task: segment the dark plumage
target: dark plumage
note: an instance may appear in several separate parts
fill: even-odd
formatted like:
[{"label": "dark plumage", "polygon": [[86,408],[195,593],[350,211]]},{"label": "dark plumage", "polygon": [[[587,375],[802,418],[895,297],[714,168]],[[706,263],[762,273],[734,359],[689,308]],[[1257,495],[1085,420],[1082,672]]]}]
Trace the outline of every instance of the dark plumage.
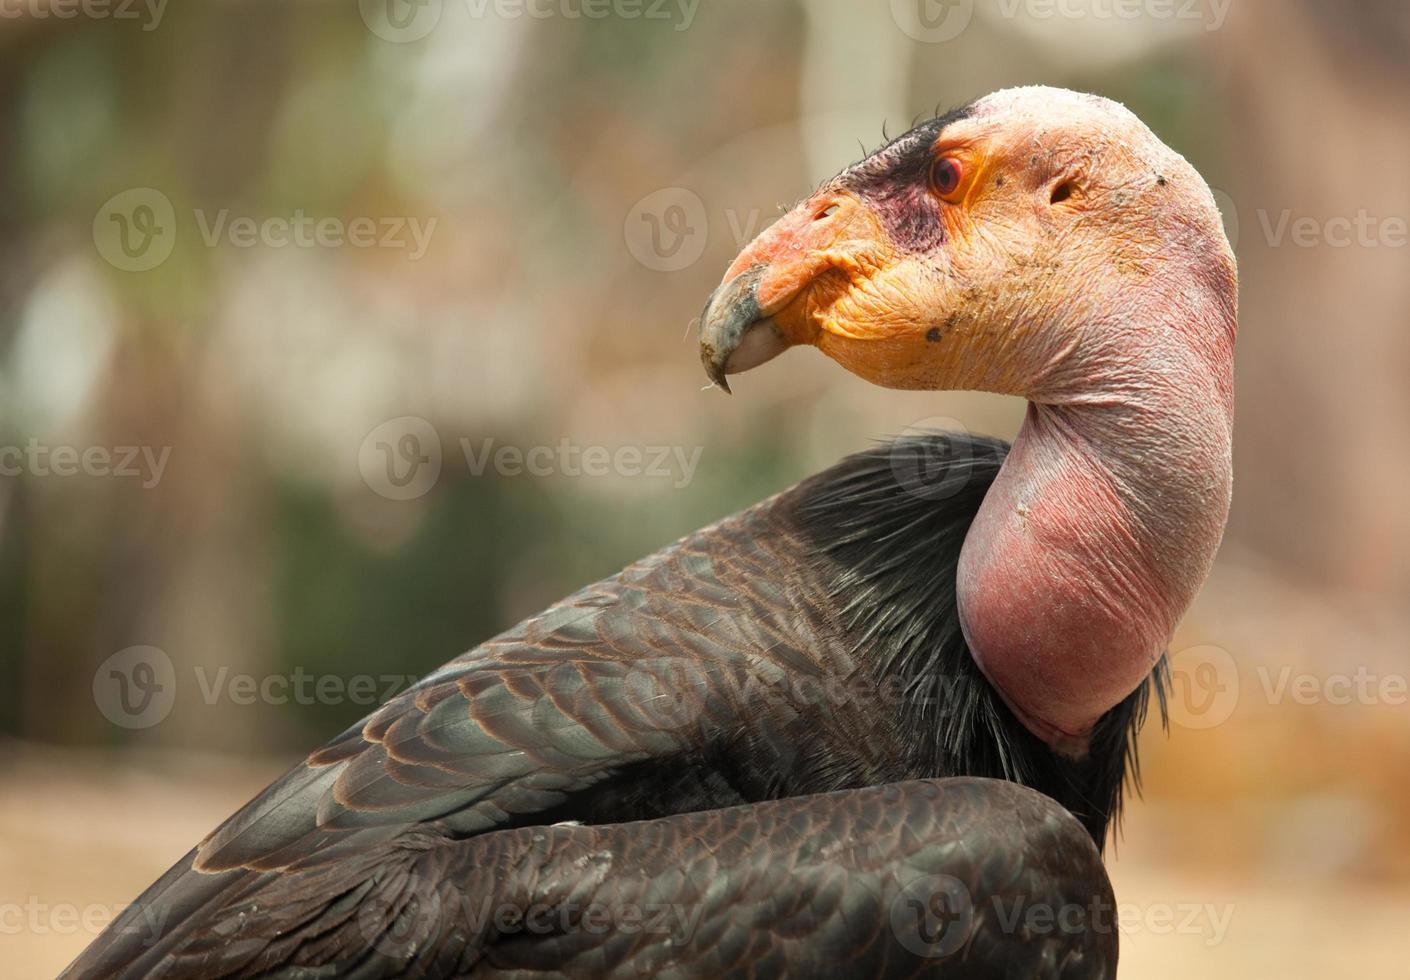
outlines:
[{"label": "dark plumage", "polygon": [[[242,809],[153,886],[70,968],[69,977],[632,975],[638,969],[678,976],[775,975],[780,963],[805,976],[822,975],[820,964],[850,963],[848,976],[899,976],[963,962],[963,976],[1111,976],[1116,936],[1095,928],[1035,937],[985,918],[944,956],[918,959],[886,917],[897,888],[918,875],[951,875],[976,903],[1007,893],[1035,903],[1111,903],[1097,850],[1116,811],[1148,691],[1143,687],[1101,719],[1085,760],[1063,760],[1016,721],[973,664],[956,620],[955,567],[965,534],[1007,451],[998,441],[937,434],[864,452],[772,499],[692,535],[454,660],[328,744]],[[596,899],[621,905],[662,900],[704,904],[699,925],[683,944],[664,945],[616,930],[593,932],[572,923],[546,934],[481,927],[462,913],[470,902],[561,907]],[[1008,783],[914,783],[952,776],[998,776],[1028,785],[1060,804]],[[385,938],[401,919],[413,941]]]}]

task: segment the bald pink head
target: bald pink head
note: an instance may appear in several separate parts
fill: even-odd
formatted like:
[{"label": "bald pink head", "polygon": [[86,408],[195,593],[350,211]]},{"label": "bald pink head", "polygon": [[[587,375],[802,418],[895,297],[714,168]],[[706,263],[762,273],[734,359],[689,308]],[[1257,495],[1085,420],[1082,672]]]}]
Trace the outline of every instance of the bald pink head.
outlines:
[{"label": "bald pink head", "polygon": [[1056,747],[1078,752],[1092,724],[1144,680],[1207,573],[1226,521],[1231,484],[1232,362],[1236,320],[1236,268],[1210,191],[1194,169],[1127,110],[1108,99],[1036,86],[1002,91],[909,132],[834,179],[757,239],[731,269],[703,321],[701,346],[713,374],[745,369],[792,345],[811,344],[863,378],[891,387],[983,390],[1023,396],[1031,402],[1027,421],[969,533],[960,564],[959,605],[965,633],[979,665],[1025,724]]}]

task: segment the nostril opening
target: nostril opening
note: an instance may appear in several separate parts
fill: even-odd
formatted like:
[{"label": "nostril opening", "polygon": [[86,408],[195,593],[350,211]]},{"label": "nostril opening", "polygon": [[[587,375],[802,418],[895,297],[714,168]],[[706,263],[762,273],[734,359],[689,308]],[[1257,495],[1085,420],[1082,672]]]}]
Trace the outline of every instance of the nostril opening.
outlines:
[{"label": "nostril opening", "polygon": [[1055,204],[1068,200],[1071,196],[1073,191],[1072,182],[1066,181],[1054,187],[1051,196],[1050,203]]},{"label": "nostril opening", "polygon": [[836,213],[839,207],[836,203],[830,205],[815,216],[814,220],[822,220],[831,216]]}]

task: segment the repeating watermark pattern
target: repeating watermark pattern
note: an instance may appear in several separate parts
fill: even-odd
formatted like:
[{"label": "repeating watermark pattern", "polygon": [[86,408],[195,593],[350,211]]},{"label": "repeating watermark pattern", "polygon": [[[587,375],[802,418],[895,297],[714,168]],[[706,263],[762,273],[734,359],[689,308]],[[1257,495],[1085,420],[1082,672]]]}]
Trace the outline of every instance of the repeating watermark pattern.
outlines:
[{"label": "repeating watermark pattern", "polygon": [[[413,873],[410,884],[388,898],[376,897],[358,907],[356,922],[363,937],[376,950],[385,956],[404,957],[424,945],[443,921],[454,918],[473,936],[489,930],[499,936],[645,936],[667,945],[684,946],[692,940],[704,911],[704,905],[661,902],[599,901],[570,898],[560,902],[509,903],[495,900],[492,895],[470,895],[446,882],[428,882]],[[409,893],[413,896],[408,902],[403,896]]]},{"label": "repeating watermark pattern", "polygon": [[175,210],[169,198],[157,189],[142,187],[124,190],[110,198],[95,215],[92,230],[94,242],[100,255],[113,266],[123,271],[142,272],[156,268],[166,261],[174,249],[177,231]]},{"label": "repeating watermark pattern", "polygon": [[629,212],[624,224],[624,239],[630,254],[644,266],[655,271],[678,271],[694,264],[703,255],[708,239],[708,218],[705,206],[699,195],[685,188],[669,187],[654,192],[640,199]]},{"label": "repeating watermark pattern", "polygon": [[[440,219],[401,215],[344,217],[311,215],[298,208],[288,214],[258,216],[233,214],[229,208],[211,212],[197,208],[191,212],[199,242],[211,250],[223,244],[233,248],[306,249],[374,248],[405,252],[410,261],[418,261],[427,253]],[[131,272],[149,271],[163,264],[174,251],[178,235],[178,217],[171,200],[159,190],[144,187],[126,190],[110,198],[96,214],[93,225],[93,238],[99,254],[114,267]]]},{"label": "repeating watermark pattern", "polygon": [[[760,209],[724,209],[715,215],[698,193],[687,187],[675,186],[657,189],[639,199],[629,210],[623,223],[623,238],[629,254],[644,267],[656,272],[677,272],[691,267],[705,255],[709,242],[724,234],[736,253],[750,243],[766,225],[766,217]],[[1345,214],[1315,215],[1288,208],[1241,208],[1231,194],[1219,188],[1210,188],[1231,246],[1237,250],[1242,235],[1256,230],[1260,240],[1270,248],[1399,249],[1410,246],[1410,218],[1403,214],[1379,213],[1363,207]],[[1244,220],[1245,211],[1253,221]]]},{"label": "repeating watermark pattern", "polygon": [[355,217],[349,220],[331,216],[313,217],[298,208],[288,216],[278,215],[259,219],[249,216],[231,216],[229,209],[222,209],[211,216],[200,208],[193,212],[203,243],[210,249],[225,241],[234,248],[321,248],[334,249],[346,246],[360,249],[377,248],[408,251],[408,258],[414,262],[424,256],[438,223],[436,216],[424,219],[412,216]]},{"label": "repeating watermark pattern", "polygon": [[258,675],[233,671],[227,666],[212,668],[199,664],[190,669],[194,686],[179,683],[177,670],[170,656],[155,646],[133,646],[120,651],[105,660],[92,677],[95,702],[101,714],[114,724],[127,729],[148,729],[164,721],[175,705],[178,689],[195,691],[204,706],[226,703],[238,706],[264,705],[333,705],[352,704],[369,708],[380,705],[416,684],[420,678],[409,674],[322,674],[310,672],[299,666],[289,672]]},{"label": "repeating watermark pattern", "polygon": [[1289,703],[1305,706],[1318,705],[1343,706],[1349,705],[1403,707],[1410,701],[1410,681],[1405,674],[1386,674],[1375,672],[1364,666],[1358,666],[1350,672],[1323,674],[1295,670],[1291,665],[1275,669],[1260,664],[1255,670],[1261,694],[1271,706]]},{"label": "repeating watermark pattern", "polygon": [[1179,935],[1204,937],[1205,945],[1211,947],[1221,944],[1226,939],[1236,907],[1231,903],[1188,902],[1140,904],[1119,901],[1116,906],[1117,927],[1123,937],[1142,933],[1159,936]]},{"label": "repeating watermark pattern", "polygon": [[974,0],[889,0],[894,23],[908,36],[923,43],[943,43],[959,37],[969,26],[974,14]]},{"label": "repeating watermark pattern", "polygon": [[1232,655],[1221,647],[1206,644],[1189,647],[1169,655],[1170,688],[1167,694],[1167,712],[1171,725],[1194,730],[1208,729],[1224,724],[1233,714],[1239,701],[1240,683],[1237,665]]},{"label": "repeating watermark pattern", "polygon": [[[1236,250],[1243,234],[1253,229],[1267,248],[1400,249],[1410,246],[1410,218],[1403,214],[1378,213],[1366,208],[1343,214],[1312,214],[1292,208],[1240,208],[1231,194],[1214,187],[1212,193],[1223,219],[1226,236]],[[1251,215],[1253,222],[1244,220],[1245,210]]]},{"label": "repeating watermark pattern", "polygon": [[899,943],[913,954],[929,959],[942,959],[961,949],[968,941],[974,926],[975,907],[969,889],[958,879],[947,874],[914,879],[900,890],[890,903],[890,922],[893,934]]},{"label": "repeating watermark pattern", "polygon": [[1189,647],[1169,655],[1171,685],[1166,704],[1171,723],[1187,729],[1210,729],[1228,722],[1245,698],[1267,705],[1391,707],[1402,708],[1410,703],[1410,677],[1403,673],[1376,671],[1362,664],[1345,671],[1319,672],[1298,669],[1290,665],[1274,666],[1262,663],[1252,669],[1252,678],[1242,675],[1232,654],[1220,647],[1208,644]]},{"label": "repeating watermark pattern", "polygon": [[442,466],[442,446],[439,434],[429,421],[415,416],[402,416],[380,424],[366,436],[360,446],[358,461],[360,474],[368,487],[381,496],[391,500],[402,501],[420,498],[430,491],[439,478]]},{"label": "repeating watermark pattern", "polygon": [[[0,903],[0,935],[14,935],[61,936],[81,934],[94,935],[100,933],[126,911],[127,906],[92,903],[81,905],[63,902],[48,902],[30,895],[25,901]],[[136,920],[127,927],[140,932],[145,942],[154,943],[161,937],[170,911],[169,907],[141,905]]]},{"label": "repeating watermark pattern", "polygon": [[[701,0],[458,0],[472,22],[493,18],[502,20],[553,19],[598,21],[611,19],[627,21],[667,22],[678,32],[686,31],[693,25]],[[443,22],[447,0],[359,0],[359,10],[366,26],[378,37],[394,43],[409,43],[424,39]]]},{"label": "repeating watermark pattern", "polygon": [[[581,445],[565,437],[556,443],[527,446],[502,444],[491,436],[478,440],[462,436],[456,442],[467,473],[476,478],[492,473],[500,477],[637,478],[669,481],[673,489],[684,489],[693,482],[703,451],[703,446],[641,445]],[[380,424],[363,439],[358,454],[359,470],[366,485],[383,498],[401,501],[419,498],[431,490],[443,471],[442,439],[432,423],[417,416],[403,416]]]},{"label": "repeating watermark pattern", "polygon": [[52,446],[32,437],[23,445],[0,446],[0,477],[68,478],[80,476],[138,480],[143,489],[153,489],[160,483],[170,458],[172,447],[132,446],[96,446],[80,447],[64,444]]},{"label": "repeating watermark pattern", "polygon": [[356,674],[348,676],[333,674],[313,674],[298,666],[289,674],[267,674],[262,676],[233,672],[225,665],[213,670],[198,665],[193,670],[202,702],[209,706],[224,701],[241,706],[264,704],[275,706],[294,704],[306,706],[351,704],[368,707],[377,706],[415,685],[420,678],[409,674]]},{"label": "repeating watermark pattern", "polygon": [[931,416],[907,426],[893,443],[890,452],[890,463],[893,475],[901,487],[909,494],[923,500],[936,501],[948,499],[963,490],[968,485],[974,464],[973,441],[968,429],[956,419],[946,416]]},{"label": "repeating watermark pattern", "polygon": [[[691,266],[704,255],[712,230],[712,223],[705,204],[698,194],[688,188],[673,186],[651,192],[636,202],[627,214],[623,228],[624,241],[630,254],[646,268],[660,272],[681,271]],[[764,224],[763,212],[756,208],[745,211],[725,208],[715,225],[726,230],[736,251],[740,250],[756,236]]]},{"label": "repeating watermark pattern", "polygon": [[[760,708],[768,704],[795,718],[842,710],[893,714],[904,708],[962,705],[971,702],[976,679],[970,673],[936,677],[922,687],[895,676],[876,678],[864,671],[819,675],[785,671],[764,661],[728,664],[684,658],[657,659],[621,673],[618,709],[644,729],[676,731],[692,727],[716,710],[720,701]],[[298,665],[286,672],[248,673],[221,666],[196,665],[178,672],[170,656],[156,646],[127,647],[105,660],[92,677],[95,702],[101,713],[116,725],[132,729],[151,728],[169,716],[180,690],[194,695],[202,705],[357,705],[370,708],[383,704],[424,680],[405,673],[355,674],[317,673]],[[555,684],[554,671],[562,670],[569,685],[576,681],[575,666],[565,664],[549,668],[543,683]]]},{"label": "repeating watermark pattern", "polygon": [[611,448],[601,445],[581,446],[565,438],[553,445],[538,445],[526,448],[512,445],[500,445],[492,438],[483,439],[477,447],[467,436],[458,440],[469,472],[480,477],[490,470],[501,476],[512,477],[524,475],[543,478],[553,476],[600,478],[611,476],[670,480],[673,489],[685,489],[693,481],[703,450],[702,446],[689,447],[662,445],[640,446],[628,445]]},{"label": "repeating watermark pattern", "polygon": [[1117,933],[1124,938],[1135,934],[1201,936],[1210,948],[1225,941],[1235,911],[1232,903],[1186,902],[1141,904],[1128,902],[1111,903],[1095,897],[1083,902],[1074,901],[1055,903],[1020,894],[997,894],[976,901],[965,884],[953,876],[943,874],[915,879],[899,890],[890,904],[890,923],[894,937],[908,951],[929,959],[942,959],[961,950],[969,940],[978,923],[1005,936],[1073,936]]},{"label": "repeating watermark pattern", "polygon": [[102,715],[113,724],[126,729],[145,729],[157,725],[168,716],[175,702],[177,684],[175,667],[169,656],[158,647],[141,645],[125,648],[107,658],[94,674],[92,686],[95,703]]},{"label": "repeating watermark pattern", "polygon": [[[1128,21],[1181,22],[1197,25],[1206,31],[1220,30],[1225,22],[1233,0],[990,0],[984,8],[986,13],[1008,21],[1022,18],[1037,22],[1060,20],[1077,21]],[[976,9],[975,0],[891,0],[892,19],[907,36],[924,43],[942,43],[956,39],[970,26]]]},{"label": "repeating watermark pattern", "polygon": [[1274,248],[1289,244],[1297,248],[1404,248],[1410,241],[1410,223],[1403,215],[1377,215],[1362,207],[1351,215],[1335,215],[1323,217],[1297,213],[1286,207],[1275,212],[1261,208],[1257,212],[1259,227],[1267,244]]},{"label": "repeating watermark pattern", "polygon": [[123,22],[139,22],[142,31],[151,32],[160,27],[168,0],[0,0],[0,19],[54,20],[107,20]]}]

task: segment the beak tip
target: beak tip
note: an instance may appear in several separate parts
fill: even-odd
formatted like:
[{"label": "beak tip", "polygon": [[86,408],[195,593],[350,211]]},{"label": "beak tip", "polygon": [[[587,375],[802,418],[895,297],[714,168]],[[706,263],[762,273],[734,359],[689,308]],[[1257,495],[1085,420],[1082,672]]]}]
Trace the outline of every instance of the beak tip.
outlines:
[{"label": "beak tip", "polygon": [[[701,318],[700,339],[701,359],[710,380],[726,394],[732,393],[727,377],[727,367],[733,362],[736,373],[758,362],[738,356],[751,330],[762,318],[756,289],[766,267],[756,265],[717,287],[708,300]],[[771,335],[776,334],[776,328],[771,328]]]},{"label": "beak tip", "polygon": [[707,375],[713,384],[728,394],[732,394],[726,375],[725,365],[728,355],[720,357],[713,345],[707,342],[701,342],[701,359]]}]

